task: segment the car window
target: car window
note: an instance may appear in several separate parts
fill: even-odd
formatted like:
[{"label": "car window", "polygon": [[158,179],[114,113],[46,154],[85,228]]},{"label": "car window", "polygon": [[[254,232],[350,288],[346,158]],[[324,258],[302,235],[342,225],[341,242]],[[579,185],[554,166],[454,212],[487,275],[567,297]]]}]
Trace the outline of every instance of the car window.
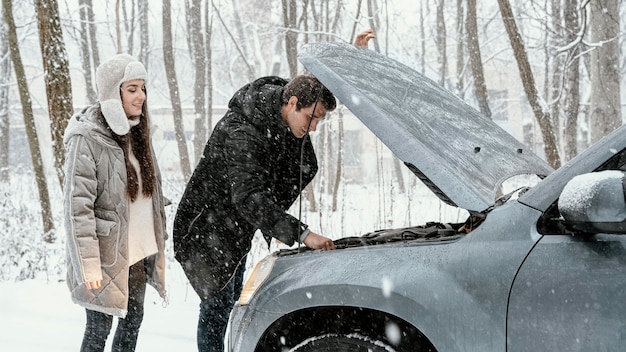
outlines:
[{"label": "car window", "polygon": [[626,148],[625,148],[614,156],[614,157],[610,159],[596,170],[597,171],[610,170],[617,170],[626,171]]}]

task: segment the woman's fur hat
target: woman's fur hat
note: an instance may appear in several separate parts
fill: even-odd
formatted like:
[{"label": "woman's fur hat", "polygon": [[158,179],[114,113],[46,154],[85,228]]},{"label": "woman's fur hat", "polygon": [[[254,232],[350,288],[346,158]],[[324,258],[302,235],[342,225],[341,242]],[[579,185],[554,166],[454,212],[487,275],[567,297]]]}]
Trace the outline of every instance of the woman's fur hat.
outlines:
[{"label": "woman's fur hat", "polygon": [[98,91],[98,99],[105,119],[114,133],[118,135],[124,135],[128,133],[130,129],[130,125],[122,104],[120,87],[122,83],[132,80],[139,79],[146,80],[147,74],[145,67],[141,63],[131,56],[127,54],[119,54],[101,63],[96,71],[96,83]]}]

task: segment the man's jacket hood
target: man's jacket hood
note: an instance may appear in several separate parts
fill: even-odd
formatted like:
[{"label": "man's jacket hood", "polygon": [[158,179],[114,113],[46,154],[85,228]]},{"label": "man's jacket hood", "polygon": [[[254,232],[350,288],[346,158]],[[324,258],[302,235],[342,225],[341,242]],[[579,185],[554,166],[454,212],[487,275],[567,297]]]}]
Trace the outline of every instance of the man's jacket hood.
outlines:
[{"label": "man's jacket hood", "polygon": [[280,111],[282,104],[282,97],[283,87],[289,82],[281,77],[270,76],[258,79],[244,86],[238,90],[230,100],[228,105],[229,109],[245,118],[249,118],[251,123],[258,127],[272,127],[276,128],[282,125],[282,120],[274,118],[276,111]]}]

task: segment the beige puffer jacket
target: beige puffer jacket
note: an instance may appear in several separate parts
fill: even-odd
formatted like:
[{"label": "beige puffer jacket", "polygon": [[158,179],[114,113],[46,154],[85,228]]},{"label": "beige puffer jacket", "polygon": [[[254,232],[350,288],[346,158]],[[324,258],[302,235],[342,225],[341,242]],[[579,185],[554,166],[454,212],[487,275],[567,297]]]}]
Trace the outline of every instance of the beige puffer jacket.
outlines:
[{"label": "beige puffer jacket", "polygon": [[[67,282],[74,302],[86,308],[122,318],[126,316],[128,301],[128,244],[129,200],[126,190],[127,177],[123,151],[115,142],[106,128],[99,120],[100,109],[97,103],[72,117],[65,132],[64,141],[66,150],[64,199],[67,257]],[[155,287],[164,300],[166,295],[164,283],[165,263],[164,247],[166,238],[164,203],[158,166],[154,160],[157,180],[153,196],[154,221],[158,253],[146,259],[146,270],[149,284]],[[86,288],[84,282],[102,280],[101,288],[92,290]]]}]

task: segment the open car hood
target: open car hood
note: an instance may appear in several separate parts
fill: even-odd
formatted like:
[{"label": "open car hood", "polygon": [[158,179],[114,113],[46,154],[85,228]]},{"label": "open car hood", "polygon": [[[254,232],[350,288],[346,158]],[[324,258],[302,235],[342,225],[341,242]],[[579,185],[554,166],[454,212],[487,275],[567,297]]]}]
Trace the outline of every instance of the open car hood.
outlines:
[{"label": "open car hood", "polygon": [[316,43],[304,46],[299,54],[299,61],[318,79],[442,200],[451,205],[475,212],[481,212],[494,204],[497,191],[502,182],[515,175],[530,174],[545,176],[554,171],[551,167],[491,120],[485,117],[450,92],[407,66],[373,51],[347,44],[329,43]]}]

